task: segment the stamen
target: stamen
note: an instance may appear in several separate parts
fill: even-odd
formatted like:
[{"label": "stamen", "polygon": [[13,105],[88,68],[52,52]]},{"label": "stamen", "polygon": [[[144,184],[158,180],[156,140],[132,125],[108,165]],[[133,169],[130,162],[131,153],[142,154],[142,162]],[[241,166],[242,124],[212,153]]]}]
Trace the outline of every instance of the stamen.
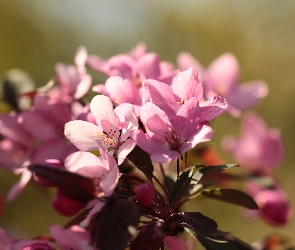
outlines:
[{"label": "stamen", "polygon": [[178,148],[182,145],[181,141],[181,138],[177,135],[176,131],[172,128],[168,128],[168,135],[164,137],[168,143],[170,147],[170,149],[175,150],[180,149]]},{"label": "stamen", "polygon": [[95,140],[102,140],[102,143],[109,146],[114,147],[116,146],[117,142],[115,138],[114,137],[116,131],[112,132],[112,131],[111,129],[110,134],[108,134],[105,132],[96,132],[97,137],[92,138]]},{"label": "stamen", "polygon": [[179,104],[181,107],[185,102],[185,100],[182,100],[179,102],[176,103]]}]

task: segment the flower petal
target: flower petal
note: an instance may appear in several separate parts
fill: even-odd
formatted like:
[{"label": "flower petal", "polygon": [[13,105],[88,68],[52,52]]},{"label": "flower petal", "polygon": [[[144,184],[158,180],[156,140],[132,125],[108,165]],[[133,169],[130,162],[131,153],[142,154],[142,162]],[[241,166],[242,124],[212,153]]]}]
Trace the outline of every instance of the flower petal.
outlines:
[{"label": "flower petal", "polygon": [[203,96],[203,88],[202,84],[199,80],[198,77],[198,73],[196,69],[190,68],[185,71],[178,73],[174,79],[173,80],[172,85],[173,93],[181,100],[188,100],[192,97],[195,97],[199,102],[202,100]]},{"label": "flower petal", "polygon": [[97,140],[95,140],[95,137],[97,132],[101,132],[99,128],[95,125],[92,123],[84,121],[76,120],[75,121],[71,121],[65,124],[65,132],[64,130],[65,135],[79,150],[84,151],[90,151],[99,149],[99,144]]},{"label": "flower petal", "polygon": [[120,123],[119,119],[116,115],[113,108],[113,105],[109,97],[101,95],[98,95],[93,98],[90,104],[90,109],[96,119],[97,124],[99,128],[100,128],[105,132],[109,133],[110,130],[117,131],[120,125]]}]

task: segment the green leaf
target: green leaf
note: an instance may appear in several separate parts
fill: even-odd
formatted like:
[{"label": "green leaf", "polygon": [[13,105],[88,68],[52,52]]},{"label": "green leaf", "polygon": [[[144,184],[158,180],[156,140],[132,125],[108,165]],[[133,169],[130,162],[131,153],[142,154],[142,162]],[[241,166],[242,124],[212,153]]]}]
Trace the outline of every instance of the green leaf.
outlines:
[{"label": "green leaf", "polygon": [[172,206],[178,202],[183,196],[186,192],[190,185],[192,178],[196,171],[196,167],[193,166],[184,171],[179,177],[176,181],[172,188],[169,198],[169,205]]},{"label": "green leaf", "polygon": [[258,205],[256,203],[250,196],[243,192],[238,190],[232,189],[215,189],[213,190],[206,190],[201,193],[203,196],[221,201],[233,204],[244,207],[248,209],[250,209],[254,210],[258,209]]}]

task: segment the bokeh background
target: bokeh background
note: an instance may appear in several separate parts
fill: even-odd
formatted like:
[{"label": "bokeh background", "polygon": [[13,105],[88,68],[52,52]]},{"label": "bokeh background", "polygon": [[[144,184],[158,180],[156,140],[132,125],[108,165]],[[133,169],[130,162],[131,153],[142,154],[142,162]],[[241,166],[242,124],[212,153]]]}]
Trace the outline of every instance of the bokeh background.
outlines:
[{"label": "bokeh background", "polygon": [[[241,81],[263,79],[269,84],[270,92],[267,97],[255,110],[260,113],[269,125],[281,129],[286,143],[287,153],[285,162],[275,173],[290,196],[291,202],[295,205],[294,189],[295,185],[295,135],[294,131],[295,115],[295,1],[291,0],[278,1],[272,0],[249,1],[245,0],[208,0],[204,1],[198,0],[148,0],[90,0],[84,1],[76,0],[52,1],[16,0],[0,0],[0,77],[4,77],[6,71],[12,68],[19,68],[29,72],[37,85],[42,86],[55,75],[54,66],[57,62],[72,63],[76,49],[81,45],[87,46],[88,52],[107,58],[116,54],[128,52],[139,42],[145,42],[150,50],[159,54],[162,60],[167,60],[176,63],[176,55],[182,51],[188,51],[206,66],[223,52],[233,52],[241,64]],[[0,216],[0,226],[16,237],[32,237],[48,232],[49,224],[63,224],[68,220],[60,217],[51,207],[44,190],[37,190],[33,181],[23,194],[16,200],[6,205],[4,213]],[[278,232],[295,240],[295,223],[293,219],[286,227],[278,228],[271,227],[261,220],[250,220],[242,215],[241,210],[237,207],[204,200],[190,205],[218,221],[221,230],[233,232],[237,236],[249,242],[253,242],[270,232]],[[238,134],[240,121],[224,115],[213,123],[216,134],[215,141],[218,147],[221,138],[228,134]],[[19,178],[0,168],[0,194],[4,198],[11,185]],[[94,84],[103,83],[104,79],[100,74],[94,74]],[[234,161],[229,157],[224,156],[230,162]]]}]

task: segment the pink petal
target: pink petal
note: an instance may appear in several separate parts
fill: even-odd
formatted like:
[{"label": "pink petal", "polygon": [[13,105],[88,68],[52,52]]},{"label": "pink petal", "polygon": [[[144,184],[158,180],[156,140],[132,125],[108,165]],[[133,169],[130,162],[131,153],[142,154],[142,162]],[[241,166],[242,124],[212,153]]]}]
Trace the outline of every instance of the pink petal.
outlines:
[{"label": "pink petal", "polygon": [[178,54],[177,59],[177,64],[180,70],[183,71],[184,71],[190,68],[191,67],[197,70],[200,76],[200,80],[202,81],[204,74],[205,69],[204,68],[201,63],[190,54],[186,52],[182,52]]},{"label": "pink petal", "polygon": [[105,176],[100,183],[100,187],[101,187],[105,194],[105,196],[111,196],[116,187],[120,176],[118,167],[115,167],[106,175]]},{"label": "pink petal", "polygon": [[149,98],[152,102],[153,103],[161,109],[168,115],[173,115],[176,113],[180,106],[181,105],[177,104],[177,100],[176,100],[172,90],[171,87],[164,83],[154,80],[145,80],[143,84],[144,88],[149,92],[148,94]]},{"label": "pink petal", "polygon": [[84,121],[76,120],[75,121],[71,121],[65,124],[65,132],[64,130],[65,135],[79,150],[84,151],[91,151],[96,150],[99,148],[99,144],[97,140],[95,140],[95,139],[97,132],[101,132],[97,126],[92,123]]},{"label": "pink petal", "polygon": [[147,47],[145,43],[142,42],[138,44],[137,45],[134,49],[131,50],[129,54],[131,54],[129,55],[135,59],[138,59],[142,57],[143,56],[148,53],[148,51]]},{"label": "pink petal", "polygon": [[186,140],[187,139],[191,137],[195,132],[201,119],[201,109],[200,109],[198,100],[193,97],[187,101],[182,105],[178,111],[176,116],[174,117],[170,117],[170,120],[173,127],[177,133],[178,135],[182,135],[182,139]]},{"label": "pink petal", "polygon": [[14,114],[10,115],[4,114],[0,114],[0,131],[2,135],[11,139],[14,141],[19,142],[26,145],[30,141],[32,141],[32,139],[27,132],[24,131],[20,125],[18,119],[19,121],[19,116],[18,116]]},{"label": "pink petal", "polygon": [[136,66],[136,71],[139,77],[140,76],[143,74],[147,79],[156,79],[160,74],[160,69],[159,65],[160,61],[159,56],[154,53],[149,53],[144,55],[137,61]]},{"label": "pink petal", "polygon": [[225,53],[212,62],[209,66],[205,75],[204,79],[206,90],[213,90],[219,95],[226,97],[235,90],[238,82],[239,76],[239,64],[237,60],[234,55],[229,53]]},{"label": "pink petal", "polygon": [[44,119],[43,118],[39,113],[33,112],[27,111],[29,112],[22,112],[20,115],[21,126],[31,133],[30,134],[37,140],[46,141],[55,138],[59,135],[56,133],[57,127],[54,123],[51,123]]},{"label": "pink petal", "polygon": [[55,100],[46,95],[42,94],[37,94],[34,99],[34,106],[38,112],[40,112],[46,116],[52,122],[59,125],[63,127],[65,123],[73,119],[72,118],[71,112],[67,104],[59,103]]},{"label": "pink petal", "polygon": [[87,55],[87,50],[84,46],[80,46],[77,50],[74,60],[75,64],[77,67],[80,73],[82,74],[86,72],[85,68],[85,64],[87,59],[88,53]]},{"label": "pink petal", "polygon": [[129,139],[127,139],[124,143],[124,144],[120,146],[118,153],[118,165],[121,165],[127,156],[133,149],[136,145],[136,144],[133,140]]},{"label": "pink petal", "polygon": [[181,154],[179,152],[172,150],[168,150],[164,153],[155,153],[151,154],[151,157],[152,161],[159,163],[170,163],[172,161],[177,159],[181,157]]},{"label": "pink petal", "polygon": [[89,232],[82,228],[76,225],[71,226],[70,228],[66,228],[66,229],[58,225],[52,225],[50,229],[50,233],[54,239],[58,242],[61,247],[66,250],[67,249],[84,250],[89,248],[90,246],[90,237]]},{"label": "pink petal", "polygon": [[117,104],[126,103],[131,103],[136,105],[140,105],[141,103],[141,99],[138,88],[136,87],[134,83],[127,79],[123,79],[123,78],[118,76],[109,77],[105,84],[106,91],[108,92],[108,96],[109,96],[111,100]]},{"label": "pink petal", "polygon": [[180,150],[181,152],[185,152],[195,147],[199,143],[208,141],[212,139],[214,135],[214,132],[210,126],[204,125],[200,128],[201,129],[196,131],[195,135],[194,135],[188,139],[186,143],[181,146]]},{"label": "pink petal", "polygon": [[105,204],[106,203],[95,200],[97,201],[93,207],[89,212],[86,219],[80,223],[81,226],[86,227],[89,225],[91,218],[99,212],[100,212],[100,211]]},{"label": "pink petal", "polygon": [[133,80],[132,69],[134,66],[134,59],[131,57],[127,55],[120,54],[113,57],[108,60],[108,70],[107,74],[110,76],[120,76],[125,79]]},{"label": "pink petal", "polygon": [[168,127],[171,126],[168,118],[164,111],[159,108],[155,104],[148,102],[142,107],[140,116],[141,120],[145,126],[146,131],[147,131],[150,136],[154,134],[159,136],[162,137],[168,132]]},{"label": "pink petal", "polygon": [[209,121],[216,118],[216,117],[220,115],[224,112],[226,111],[228,105],[226,99],[220,96],[216,96],[212,99],[207,101],[201,105],[201,113],[202,119],[200,120],[205,120]]},{"label": "pink petal", "polygon": [[96,85],[92,87],[92,91],[99,93],[103,95],[109,96],[108,95],[108,90],[107,92],[106,88],[104,84],[100,84]]},{"label": "pink petal", "polygon": [[22,175],[19,182],[16,183],[11,189],[8,194],[7,199],[9,201],[11,201],[15,199],[24,189],[26,185],[27,185],[31,178],[32,174],[27,168],[22,168],[20,172]]},{"label": "pink petal", "polygon": [[182,100],[188,100],[192,97],[195,97],[199,102],[202,100],[203,96],[203,88],[202,84],[199,80],[198,77],[198,73],[196,69],[190,68],[188,70],[178,73],[174,79],[173,80],[172,85],[173,93],[177,96],[179,97],[179,101]]},{"label": "pink petal", "polygon": [[74,153],[73,153],[67,157],[64,164],[66,169],[72,172],[76,172],[79,169],[86,166],[91,167],[95,167],[100,166],[104,167],[104,165],[101,159],[93,154],[89,152],[76,152]]},{"label": "pink petal", "polygon": [[92,113],[96,119],[97,124],[99,128],[108,133],[111,129],[115,131],[119,128],[120,124],[119,118],[116,115],[113,108],[113,105],[109,97],[98,95],[93,98],[90,104],[90,109]]},{"label": "pink petal", "polygon": [[243,111],[256,105],[268,94],[268,87],[266,83],[261,81],[251,81],[253,82],[249,82],[239,85],[239,86],[236,91],[232,92],[231,94],[227,96],[227,100],[230,106],[233,106],[235,109]]},{"label": "pink petal", "polygon": [[16,250],[40,250],[38,249],[47,250],[52,250],[56,249],[55,245],[52,243],[48,241],[42,240],[17,240],[14,244],[10,244],[13,245],[9,248],[5,248],[3,249]]},{"label": "pink petal", "polygon": [[106,61],[103,59],[95,55],[88,55],[86,62],[86,63],[91,69],[107,74],[108,70],[108,66]]},{"label": "pink petal", "polygon": [[62,138],[57,138],[43,143],[37,148],[33,157],[32,158],[32,162],[37,163],[43,163],[48,159],[54,159],[62,161],[64,161],[68,155],[78,150],[73,144],[64,137]]},{"label": "pink petal", "polygon": [[147,134],[145,134],[140,130],[136,130],[138,131],[134,131],[131,135],[131,138],[135,141],[137,142],[135,143],[145,151],[151,154],[152,153],[156,153],[163,154],[170,150],[169,149],[167,141],[162,137],[160,137],[153,135],[152,138]]},{"label": "pink petal", "polygon": [[85,95],[86,95],[89,90],[91,86],[92,80],[92,76],[88,74],[87,74],[83,76],[79,84],[78,85],[74,94],[74,98],[76,99],[80,99],[81,98]]}]

